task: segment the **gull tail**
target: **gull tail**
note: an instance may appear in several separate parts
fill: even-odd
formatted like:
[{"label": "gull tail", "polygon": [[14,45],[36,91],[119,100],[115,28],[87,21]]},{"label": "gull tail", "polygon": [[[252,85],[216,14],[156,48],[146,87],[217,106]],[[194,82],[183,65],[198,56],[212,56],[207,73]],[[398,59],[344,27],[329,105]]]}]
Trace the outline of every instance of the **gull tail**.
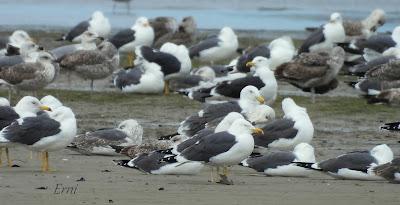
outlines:
[{"label": "gull tail", "polygon": [[159,137],[158,140],[170,140],[175,136],[180,135],[177,133],[178,132],[167,135]]},{"label": "gull tail", "polygon": [[113,160],[113,161],[116,165],[129,168],[138,169],[137,167],[130,165],[130,163],[128,163],[132,160]]},{"label": "gull tail", "polygon": [[302,162],[292,162],[297,166],[302,167],[308,169],[318,171],[324,171],[321,169],[317,166],[316,167],[316,163]]},{"label": "gull tail", "polygon": [[386,123],[382,126],[379,128],[382,129],[392,131],[400,131],[400,122],[394,122],[390,123]]}]

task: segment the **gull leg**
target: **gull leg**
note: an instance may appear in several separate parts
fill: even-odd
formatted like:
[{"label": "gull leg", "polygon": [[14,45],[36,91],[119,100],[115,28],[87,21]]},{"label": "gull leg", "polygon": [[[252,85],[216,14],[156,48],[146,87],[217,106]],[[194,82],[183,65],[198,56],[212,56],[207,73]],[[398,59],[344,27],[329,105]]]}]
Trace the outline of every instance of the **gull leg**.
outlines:
[{"label": "gull leg", "polygon": [[67,77],[68,87],[71,88],[71,71],[67,71]]},{"label": "gull leg", "polygon": [[221,179],[218,183],[228,185],[233,185],[233,181],[228,179],[229,170],[227,166],[223,166],[223,172],[221,175],[220,173]]},{"label": "gull leg", "polygon": [[210,178],[209,182],[214,183],[215,181],[213,173],[213,167],[210,167],[211,171],[210,169]]},{"label": "gull leg", "polygon": [[312,102],[313,103],[315,103],[315,88],[311,88]]},{"label": "gull leg", "polygon": [[7,163],[9,167],[12,167],[12,163],[10,158],[9,155],[9,150],[7,146],[5,149],[6,155]]},{"label": "gull leg", "polygon": [[49,155],[47,151],[46,151],[42,153],[43,159],[44,163],[43,161],[43,166],[42,171],[44,172],[48,172],[49,170]]},{"label": "gull leg", "polygon": [[91,92],[93,92],[94,88],[94,80],[91,80],[90,85]]},{"label": "gull leg", "polygon": [[41,160],[41,168],[42,172],[45,172],[45,156],[44,152],[41,152],[41,158],[40,156]]},{"label": "gull leg", "polygon": [[8,88],[8,99],[11,104],[11,102],[12,88],[10,85]]},{"label": "gull leg", "polygon": [[127,55],[128,59],[128,66],[131,67],[133,66],[133,61],[134,59],[133,52],[128,52],[128,57]]},{"label": "gull leg", "polygon": [[169,95],[170,94],[169,85],[169,80],[165,80],[164,85],[164,95]]}]

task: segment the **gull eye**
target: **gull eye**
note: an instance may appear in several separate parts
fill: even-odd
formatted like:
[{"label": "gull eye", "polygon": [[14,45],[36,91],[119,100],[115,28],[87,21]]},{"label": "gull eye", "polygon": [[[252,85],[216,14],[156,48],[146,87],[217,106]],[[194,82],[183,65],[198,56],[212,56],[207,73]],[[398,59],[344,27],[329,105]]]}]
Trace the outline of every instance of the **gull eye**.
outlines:
[{"label": "gull eye", "polygon": [[124,129],[125,127],[125,125],[123,125],[119,127],[121,128],[119,129]]},{"label": "gull eye", "polygon": [[32,104],[35,105],[38,103],[34,101],[33,102],[32,100]]}]

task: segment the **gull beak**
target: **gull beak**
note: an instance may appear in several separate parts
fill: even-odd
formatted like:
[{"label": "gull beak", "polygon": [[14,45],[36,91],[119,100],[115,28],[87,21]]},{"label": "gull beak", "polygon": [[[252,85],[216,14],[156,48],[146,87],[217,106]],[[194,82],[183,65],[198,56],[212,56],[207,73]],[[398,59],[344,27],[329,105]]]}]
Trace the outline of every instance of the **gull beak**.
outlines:
[{"label": "gull beak", "polygon": [[42,105],[39,107],[41,111],[42,109],[44,112],[44,110],[48,111],[52,111],[50,107],[43,105]]},{"label": "gull beak", "polygon": [[260,96],[259,96],[256,98],[259,103],[260,101],[260,104],[264,104],[265,102],[265,101],[264,97]]},{"label": "gull beak", "polygon": [[250,68],[256,65],[255,64],[255,63],[251,61],[246,63],[246,67]]},{"label": "gull beak", "polygon": [[260,128],[253,128],[252,131],[253,134],[255,134],[259,135],[264,134],[263,130]]}]

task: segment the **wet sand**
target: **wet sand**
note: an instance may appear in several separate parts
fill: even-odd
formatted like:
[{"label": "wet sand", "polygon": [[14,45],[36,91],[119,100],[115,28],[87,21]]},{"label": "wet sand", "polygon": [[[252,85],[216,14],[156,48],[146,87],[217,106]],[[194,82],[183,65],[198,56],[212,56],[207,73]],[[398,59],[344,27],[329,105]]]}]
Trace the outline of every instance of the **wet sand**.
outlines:
[{"label": "wet sand", "polygon": [[[208,182],[209,170],[205,169],[198,176],[166,176],[146,175],[135,170],[118,167],[113,164],[112,159],[123,159],[127,157],[86,156],[77,154],[69,150],[63,150],[50,154],[51,166],[55,171],[41,174],[39,161],[35,155],[33,161],[29,157],[29,152],[23,146],[11,150],[13,163],[21,167],[0,167],[0,205],[17,204],[60,204],[202,204],[324,204],[400,204],[400,186],[383,182],[372,182],[335,180],[328,176],[318,173],[308,178],[265,177],[257,174],[252,170],[236,166],[232,171],[233,186],[220,185]],[[280,95],[287,96],[293,96],[296,102],[307,108],[316,130],[312,144],[315,148],[317,160],[327,159],[349,151],[367,149],[382,143],[388,144],[393,150],[396,156],[400,154],[398,134],[379,131],[379,127],[382,123],[397,120],[400,115],[400,108],[383,105],[368,105],[352,89],[341,83],[339,88],[327,95],[317,97],[315,105],[310,103],[310,98],[291,86],[280,82]],[[96,90],[102,92],[69,91],[63,89],[69,89],[65,78],[62,74],[59,79],[46,90],[39,92],[40,97],[51,93],[72,108],[78,120],[79,133],[105,127],[110,127],[127,118],[136,118],[143,126],[145,131],[144,141],[154,140],[159,136],[174,132],[180,121],[190,114],[199,110],[202,105],[177,95],[164,96],[123,94],[110,87],[109,78],[95,83]],[[89,83],[74,76],[72,90],[87,90]],[[59,34],[50,33],[46,35],[39,34],[41,43]],[[283,115],[280,106],[281,96],[274,106],[278,116]],[[72,187],[71,192],[60,194],[62,187]],[[58,42],[48,41],[53,44],[46,48],[57,46]],[[6,90],[0,90],[0,96],[6,96]],[[342,81],[349,78],[341,77]]]}]

